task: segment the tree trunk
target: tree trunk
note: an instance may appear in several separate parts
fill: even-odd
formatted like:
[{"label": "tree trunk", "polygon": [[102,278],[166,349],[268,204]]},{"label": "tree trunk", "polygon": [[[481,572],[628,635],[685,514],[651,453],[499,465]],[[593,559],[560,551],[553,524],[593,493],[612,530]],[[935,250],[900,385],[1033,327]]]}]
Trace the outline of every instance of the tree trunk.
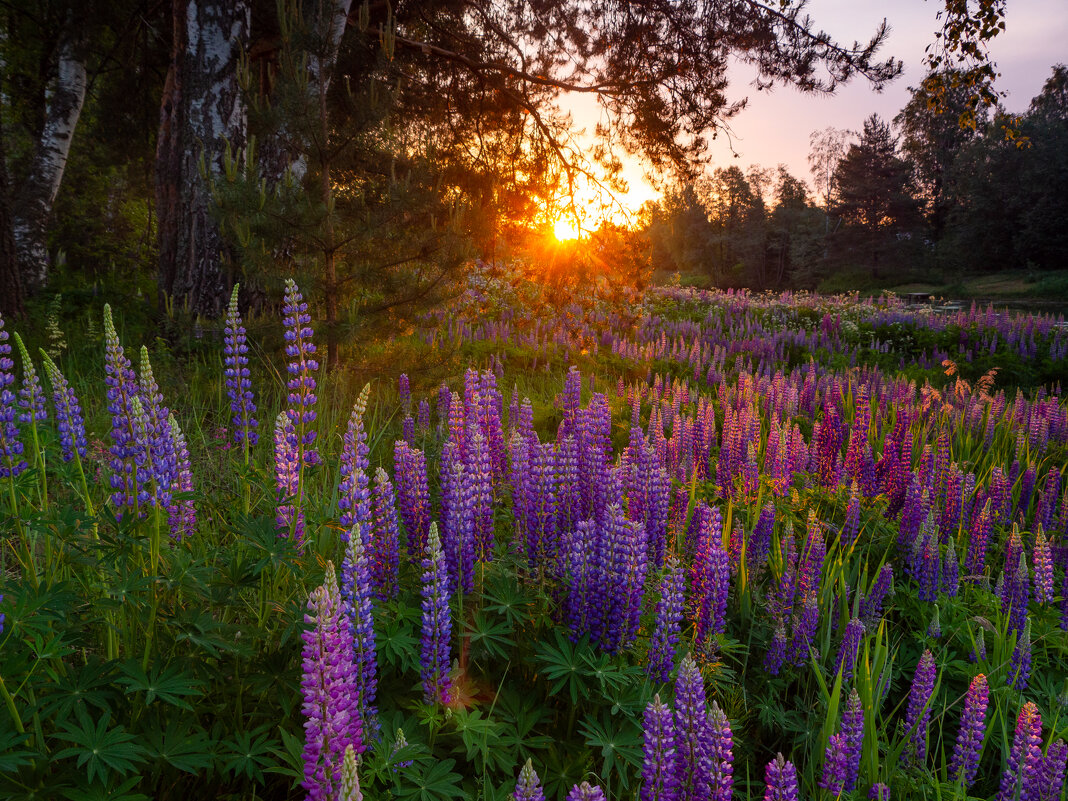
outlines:
[{"label": "tree trunk", "polygon": [[[20,317],[24,315],[23,302],[23,293],[14,240],[10,207],[2,124],[0,124],[0,313],[12,317]],[[0,100],[4,96],[0,90]]]},{"label": "tree trunk", "polygon": [[53,206],[61,184],[73,136],[83,106],[87,84],[87,73],[79,42],[81,25],[71,16],[59,46],[57,72],[46,107],[44,125],[26,179],[16,193],[12,216],[12,228],[19,267],[28,289],[37,289],[44,285],[48,275],[49,259],[47,244],[47,230]]},{"label": "tree trunk", "polygon": [[212,213],[211,181],[221,173],[228,147],[233,154],[246,144],[246,106],[238,82],[238,62],[248,43],[251,15],[249,0],[173,0],[174,39],[171,63],[164,88],[156,162],[156,185],[160,258],[159,287],[161,303],[168,299],[196,314],[214,317],[222,313],[228,293],[221,262],[225,244]]}]

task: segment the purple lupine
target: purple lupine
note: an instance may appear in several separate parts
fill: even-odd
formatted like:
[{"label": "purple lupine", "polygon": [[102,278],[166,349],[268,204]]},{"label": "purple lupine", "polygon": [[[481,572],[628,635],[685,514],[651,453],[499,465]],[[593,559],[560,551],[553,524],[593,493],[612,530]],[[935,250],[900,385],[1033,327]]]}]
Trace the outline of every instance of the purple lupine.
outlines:
[{"label": "purple lupine", "polygon": [[578,785],[574,785],[566,797],[566,801],[606,801],[605,795],[602,789],[598,786],[592,786],[585,781]]},{"label": "purple lupine", "polygon": [[424,435],[428,433],[430,429],[430,406],[427,398],[422,398],[418,405],[417,420],[417,424],[420,431]]},{"label": "purple lupine", "polygon": [[130,362],[126,357],[114,326],[110,305],[104,304],[104,324],[106,351],[105,367],[108,405],[108,410],[112,417],[112,444],[109,450],[110,455],[112,502],[121,512],[122,506],[138,510],[142,496],[148,497],[141,485],[149,480],[146,464],[148,443],[138,435],[134,414],[134,401],[139,395],[138,383]]},{"label": "purple lupine", "polygon": [[965,568],[966,572],[972,576],[979,576],[984,571],[986,557],[990,536],[992,532],[994,514],[991,500],[987,500],[978,514],[973,516]]},{"label": "purple lupine", "polygon": [[787,659],[789,645],[784,624],[778,623],[775,627],[772,639],[763,662],[763,667],[770,675],[777,676]]},{"label": "purple lupine", "polygon": [[933,526],[928,523],[924,525],[921,535],[914,542],[912,565],[913,571],[919,585],[917,596],[920,600],[931,603],[937,600],[941,577],[941,563],[937,535]]},{"label": "purple lupine", "polygon": [[675,758],[676,760],[675,734],[671,708],[661,702],[659,693],[644,711],[644,732],[641,801],[676,801],[678,794]]},{"label": "purple lupine", "polygon": [[76,452],[80,459],[86,455],[86,441],[84,421],[79,401],[73,390],[55,363],[45,352],[41,351],[45,370],[53,389],[53,400],[64,462],[71,462]]},{"label": "purple lupine", "polygon": [[706,516],[707,524],[702,526],[696,555],[692,571],[695,635],[699,656],[710,657],[715,653],[716,647],[715,635],[724,633],[726,625],[726,612],[730,583],[730,568],[728,555],[720,543],[720,518],[718,509],[712,509],[712,513]]},{"label": "purple lupine", "polygon": [[676,763],[675,774],[678,780],[680,801],[708,801],[712,796],[712,769],[710,747],[710,731],[703,678],[692,656],[687,654],[680,665],[676,681],[675,726]]},{"label": "purple lupine", "polygon": [[295,432],[287,414],[283,411],[276,417],[274,437],[275,477],[277,499],[276,504],[276,525],[280,537],[292,535],[298,544],[302,542],[305,530],[303,508],[296,500],[299,483],[299,452]]},{"label": "purple lupine", "polygon": [[343,446],[340,462],[340,472],[341,478],[338,491],[338,506],[340,510],[341,539],[347,543],[351,531],[358,526],[362,536],[365,548],[369,546],[372,533],[371,514],[369,467],[367,437],[363,422],[369,396],[370,385],[366,384],[354,404],[343,439]]},{"label": "purple lupine", "polygon": [[752,573],[766,562],[770,550],[775,523],[775,505],[769,501],[763,508],[749,538],[746,549],[746,560],[748,570]]},{"label": "purple lupine", "polygon": [[1016,643],[1011,657],[1008,672],[1008,683],[1020,692],[1026,689],[1029,683],[1032,662],[1031,643],[1031,624],[1028,618],[1021,632],[1017,633]]},{"label": "purple lupine", "polygon": [[19,397],[18,406],[23,410],[17,415],[20,423],[30,425],[32,429],[36,431],[36,424],[47,419],[47,414],[44,394],[39,377],[19,334],[15,332],[14,337],[23,363],[23,375],[22,384],[18,392]]},{"label": "purple lupine", "polygon": [[[176,480],[173,488],[180,493],[191,493],[194,489],[189,452],[185,436],[173,414],[169,414],[169,430],[173,440],[173,448],[177,467]],[[172,500],[168,510],[171,532],[179,539],[188,538],[195,533],[197,515],[193,498],[185,498],[179,501]]]},{"label": "purple lupine", "polygon": [[342,615],[341,601],[333,565],[328,561],[324,583],[310,595],[305,621],[313,626],[302,633],[303,647],[302,711],[305,718],[304,777],[302,784],[310,801],[333,801],[340,786],[344,751],[350,745],[359,754],[364,748],[360,719],[354,707],[356,702],[355,668],[353,662],[352,635]]},{"label": "purple lupine", "polygon": [[398,507],[406,532],[408,553],[413,557],[425,551],[430,522],[430,507],[426,460],[423,451],[411,448],[405,440],[397,440],[394,449],[396,490]]},{"label": "purple lupine", "polygon": [[352,532],[358,536],[351,536],[347,543],[342,568],[340,591],[342,610],[352,637],[353,659],[355,667],[356,708],[361,718],[365,733],[377,730],[377,713],[375,702],[377,683],[377,666],[374,631],[372,584],[364,539],[357,523]]},{"label": "purple lupine", "polygon": [[881,782],[876,782],[872,787],[869,792],[868,798],[874,801],[890,801],[891,796],[889,786]]},{"label": "purple lupine", "polygon": [[[396,735],[391,751],[391,760],[404,748],[408,747],[409,744],[402,728],[397,728]],[[411,766],[415,760],[408,759],[397,762],[392,766],[395,773],[399,768],[403,768]]]},{"label": "purple lupine", "polygon": [[931,701],[937,674],[937,669],[932,652],[928,649],[924,651],[917,666],[909,693],[908,704],[904,721],[905,734],[908,738],[909,742],[904,751],[904,756],[909,763],[922,765],[926,761],[927,737],[931,713]]},{"label": "purple lupine", "polygon": [[380,466],[376,470],[372,501],[372,534],[369,550],[369,558],[372,584],[378,599],[383,600],[395,597],[399,584],[399,527],[393,487],[386,472]]},{"label": "purple lupine", "polygon": [[1032,702],[1026,702],[1021,709],[1017,721],[1008,761],[1002,776],[996,801],[1038,801],[1041,794],[1042,764],[1041,740],[1042,722],[1037,706]]},{"label": "purple lupine", "polygon": [[148,448],[147,457],[153,488],[151,502],[168,508],[173,522],[177,513],[172,509],[171,496],[178,477],[178,465],[174,439],[170,429],[170,412],[163,404],[163,398],[154,376],[147,348],[142,345],[140,352],[139,396],[144,408]]},{"label": "purple lupine", "polygon": [[403,372],[398,379],[398,394],[402,409],[407,415],[410,411],[411,403],[411,395],[409,377]]},{"label": "purple lupine", "polygon": [[800,801],[796,769],[792,762],[784,759],[783,755],[779,753],[776,758],[768,763],[765,770],[765,785],[764,801]]},{"label": "purple lupine", "polygon": [[15,377],[13,372],[14,364],[10,357],[11,347],[8,342],[9,334],[4,328],[4,320],[0,314],[0,477],[4,478],[17,476],[28,466],[23,458],[24,446],[19,437],[19,428],[17,424],[15,394],[8,388],[14,383]]},{"label": "purple lupine", "polygon": [[847,754],[846,763],[846,776],[845,789],[848,793],[855,788],[859,778],[860,765],[864,739],[864,726],[865,720],[863,706],[857,690],[853,687],[848,700],[843,715],[840,733],[844,736]]},{"label": "purple lupine", "polygon": [[827,790],[832,796],[841,796],[845,789],[848,773],[849,747],[844,735],[839,732],[830,737],[828,745],[826,749],[820,783],[820,787]]},{"label": "purple lupine", "polygon": [[532,765],[532,760],[528,758],[520,772],[515,789],[511,796],[513,801],[545,801],[545,797],[540,780]]},{"label": "purple lupine", "polygon": [[860,607],[860,618],[869,626],[873,626],[882,616],[883,605],[886,599],[893,591],[893,570],[891,564],[885,564],[881,567],[871,590],[864,598]]},{"label": "purple lupine", "polygon": [[448,588],[449,584],[441,542],[436,523],[431,523],[424,557],[422,563],[423,570],[421,595],[422,600],[421,672],[425,702],[429,704],[446,703],[450,699],[451,685],[448,673],[450,665],[450,642],[452,634],[452,621],[449,607]]},{"label": "purple lupine", "polygon": [[928,636],[934,639],[939,639],[942,635],[942,631],[940,621],[939,608],[937,604],[935,604],[933,616],[928,625],[927,632]]},{"label": "purple lupine", "polygon": [[258,440],[256,412],[248,365],[246,333],[238,307],[239,284],[235,284],[225,318],[224,341],[224,381],[231,408],[234,442],[247,448],[255,445]]},{"label": "purple lupine", "polygon": [[1043,759],[1039,801],[1057,801],[1061,800],[1065,776],[1066,763],[1068,763],[1068,746],[1063,740],[1059,739],[1048,746],[1046,755]]},{"label": "purple lupine", "polygon": [[860,526],[860,494],[859,487],[855,479],[852,484],[850,495],[845,514],[845,521],[843,525],[841,536],[843,543],[852,546],[856,541]]},{"label": "purple lupine", "polygon": [[792,637],[789,648],[789,659],[795,666],[799,666],[809,659],[810,655],[814,651],[812,644],[819,626],[819,608],[817,598],[810,594],[804,601],[799,614],[796,617]]},{"label": "purple lupine", "polygon": [[859,618],[853,618],[846,625],[841,644],[836,659],[834,671],[836,674],[841,669],[843,686],[852,680],[861,641],[866,628]]},{"label": "purple lupine", "polygon": [[[313,466],[319,463],[319,455],[313,444],[316,438],[316,431],[310,425],[315,421],[316,383],[312,373],[318,370],[319,365],[314,356],[317,348],[312,341],[313,331],[310,325],[311,318],[307,311],[307,305],[293,279],[286,279],[283,317],[286,356],[290,359],[287,368],[289,376],[287,401],[289,405],[285,412],[294,431],[300,472],[306,466]],[[298,497],[296,501],[299,507],[302,499]]]},{"label": "purple lupine", "polygon": [[[1025,555],[1021,544],[1015,551],[1017,561],[1015,571],[1011,570],[1013,551],[1010,540],[1010,547],[1006,549],[1006,570],[1002,577],[1004,581],[1001,597],[1003,612],[1007,615],[1009,631],[1021,631],[1026,621],[1030,589],[1030,583]],[[1014,540],[1019,540],[1019,532],[1014,532]]]},{"label": "purple lupine", "polygon": [[989,693],[988,681],[985,675],[980,673],[971,682],[965,698],[965,703],[949,769],[949,777],[956,781],[961,781],[964,788],[968,790],[974,781],[979,767],[979,760],[985,735],[985,730]]},{"label": "purple lupine", "polygon": [[944,558],[942,562],[942,590],[947,597],[956,597],[959,591],[959,564],[956,547],[955,538],[950,536],[948,541]]},{"label": "purple lupine", "polygon": [[731,801],[733,781],[733,737],[729,721],[716,702],[713,702],[708,718],[709,735],[708,740],[708,754],[711,765],[711,790],[710,801]]},{"label": "purple lupine", "polygon": [[1061,471],[1054,466],[1049,469],[1044,487],[1036,511],[1035,522],[1045,530],[1049,530],[1053,524],[1061,486]]},{"label": "purple lupine", "polygon": [[1040,524],[1035,531],[1033,557],[1035,598],[1038,603],[1045,605],[1053,600],[1054,567],[1049,540],[1048,541]]},{"label": "purple lupine", "polygon": [[1022,520],[1026,518],[1035,486],[1037,478],[1036,470],[1034,466],[1028,466],[1021,477],[1020,482],[1020,488],[1018,502],[1016,509],[1016,515]]},{"label": "purple lupine", "polygon": [[651,679],[660,682],[667,682],[674,667],[675,649],[679,639],[684,597],[685,574],[677,558],[671,555],[667,561],[660,585],[660,596],[656,609],[656,622],[650,638],[648,672]]}]

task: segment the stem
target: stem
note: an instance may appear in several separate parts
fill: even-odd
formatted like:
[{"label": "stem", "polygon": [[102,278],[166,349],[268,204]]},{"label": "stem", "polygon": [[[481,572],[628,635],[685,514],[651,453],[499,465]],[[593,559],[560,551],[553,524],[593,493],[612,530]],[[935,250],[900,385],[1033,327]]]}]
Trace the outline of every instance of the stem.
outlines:
[{"label": "stem", "polygon": [[4,698],[5,704],[18,732],[25,735],[25,728],[13,698],[7,688],[2,675],[0,675],[0,693]]}]

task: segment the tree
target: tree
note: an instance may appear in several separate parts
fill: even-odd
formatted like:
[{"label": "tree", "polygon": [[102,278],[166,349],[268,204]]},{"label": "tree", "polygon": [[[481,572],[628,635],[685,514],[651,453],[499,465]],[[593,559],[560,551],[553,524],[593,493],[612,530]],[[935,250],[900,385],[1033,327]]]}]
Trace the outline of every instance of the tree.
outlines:
[{"label": "tree", "polygon": [[847,227],[846,239],[855,241],[864,252],[873,278],[879,278],[880,259],[898,236],[906,234],[916,215],[916,203],[912,195],[909,168],[897,155],[897,144],[888,124],[874,114],[866,119],[858,142],[851,145],[834,174],[835,210]]},{"label": "tree", "polygon": [[851,132],[830,126],[820,131],[813,131],[810,136],[810,147],[808,162],[817,194],[822,196],[825,213],[825,233],[829,233],[830,210],[832,203],[832,193],[834,186],[834,173],[846,153]]},{"label": "tree", "polygon": [[814,260],[814,255],[806,251],[811,242],[814,223],[818,221],[819,213],[809,202],[807,186],[800,180],[790,174],[784,165],[779,165],[776,176],[775,201],[770,220],[769,246],[769,260],[773,267],[769,282],[772,286],[781,286],[796,270],[799,266]]}]

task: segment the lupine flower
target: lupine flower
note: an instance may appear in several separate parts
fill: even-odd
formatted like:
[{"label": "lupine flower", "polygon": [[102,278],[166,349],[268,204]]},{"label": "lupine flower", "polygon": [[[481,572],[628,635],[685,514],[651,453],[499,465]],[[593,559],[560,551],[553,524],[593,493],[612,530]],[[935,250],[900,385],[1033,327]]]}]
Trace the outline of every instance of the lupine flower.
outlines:
[{"label": "lupine flower", "polygon": [[355,750],[351,744],[345,747],[342,766],[341,783],[337,801],[363,801],[363,796],[360,789]]},{"label": "lupine flower", "polygon": [[1007,766],[1002,776],[996,801],[1038,801],[1041,795],[1042,765],[1041,741],[1042,723],[1041,717],[1035,704],[1027,701],[1021,709],[1017,721]]},{"label": "lupine flower", "polygon": [[380,467],[376,469],[372,501],[372,535],[369,551],[371,578],[377,597],[382,600],[394,597],[398,588],[399,554],[399,537],[398,520],[393,488],[387,473]]},{"label": "lupine flower", "polygon": [[364,538],[364,547],[369,545],[372,532],[368,468],[369,470],[367,436],[363,423],[371,385],[366,384],[354,404],[344,436],[340,465],[341,479],[338,492],[338,506],[341,511],[339,522],[342,528],[342,541],[348,541],[352,528],[359,526]]},{"label": "lupine flower", "polygon": [[1016,643],[1010,661],[1008,674],[1009,678],[1009,684],[1019,691],[1026,689],[1028,685],[1031,671],[1032,656],[1031,651],[1031,626],[1029,618],[1022,631],[1018,633]]},{"label": "lupine flower", "polygon": [[869,594],[863,598],[860,608],[860,618],[869,626],[873,626],[882,616],[882,609],[886,599],[893,592],[893,570],[891,565],[885,564],[881,568]]},{"label": "lupine flower", "polygon": [[[285,412],[293,428],[300,467],[319,464],[319,456],[313,445],[316,438],[316,431],[310,427],[317,417],[314,408],[317,399],[315,394],[316,382],[312,374],[320,367],[314,356],[317,348],[312,341],[313,331],[309,324],[311,320],[306,304],[293,279],[286,279],[284,317],[286,353],[290,360],[287,369],[290,377],[287,382],[289,407]],[[297,505],[302,501],[298,497]]]},{"label": "lupine flower", "polygon": [[847,750],[845,790],[852,791],[858,782],[864,737],[864,711],[857,689],[853,688],[851,692],[843,715],[840,733],[844,736]]},{"label": "lupine flower", "polygon": [[1035,538],[1033,556],[1035,597],[1039,604],[1048,604],[1053,598],[1054,566],[1049,542],[1040,525],[1035,532]]},{"label": "lupine flower", "polygon": [[427,398],[422,398],[418,405],[418,410],[417,423],[420,431],[424,434],[428,433],[430,428],[430,406]]},{"label": "lupine flower", "polygon": [[351,633],[342,615],[341,601],[333,565],[328,562],[324,584],[311,593],[305,621],[313,626],[302,633],[303,651],[302,710],[305,718],[304,777],[302,784],[312,801],[333,801],[341,787],[344,753],[348,746],[361,753],[364,747],[359,717],[355,710],[356,692]]},{"label": "lupine flower", "polygon": [[987,656],[984,630],[978,626],[973,649],[973,651],[969,656],[970,661],[975,662],[984,661]]},{"label": "lupine flower", "polygon": [[423,563],[422,594],[422,626],[421,673],[426,704],[447,703],[450,695],[450,680],[448,674],[450,663],[450,642],[452,634],[452,623],[448,597],[448,578],[441,543],[436,524],[431,523]]},{"label": "lupine flower", "polygon": [[842,531],[842,539],[843,543],[850,545],[854,543],[859,532],[860,516],[860,496],[859,487],[856,481],[853,481],[850,496],[845,515],[845,521]]},{"label": "lupine flower", "polygon": [[293,426],[286,412],[282,410],[276,419],[274,440],[275,472],[277,498],[276,515],[276,526],[279,530],[279,536],[292,535],[298,543],[302,542],[305,530],[303,508],[296,499],[299,485],[299,451]]},{"label": "lupine flower", "polygon": [[108,404],[108,410],[112,417],[112,444],[110,450],[112,502],[117,507],[137,508],[143,492],[141,485],[149,479],[145,469],[148,444],[136,435],[133,408],[133,402],[139,393],[138,383],[130,362],[126,357],[114,326],[110,306],[104,305],[104,324],[106,348],[105,366]]},{"label": "lupine flower", "polygon": [[410,382],[407,374],[402,373],[398,379],[398,392],[401,405],[406,414],[410,412],[411,402]]},{"label": "lupine flower", "polygon": [[874,784],[869,792],[868,798],[874,801],[890,801],[891,796],[889,787],[885,783],[879,782]]},{"label": "lupine flower", "polygon": [[363,536],[357,525],[346,546],[340,589],[343,613],[352,635],[353,659],[356,668],[355,679],[357,710],[363,722],[364,731],[375,731],[377,727],[377,709],[375,703],[377,684],[377,667],[374,630],[372,587]]},{"label": "lupine flower", "polygon": [[86,452],[86,442],[84,421],[79,401],[73,390],[53,360],[42,350],[42,356],[45,370],[53,389],[53,400],[61,445],[63,462],[70,462],[76,453],[83,458]]},{"label": "lupine flower", "polygon": [[239,285],[235,284],[227,310],[224,333],[224,381],[231,408],[235,443],[240,444],[247,442],[248,446],[254,446],[258,440],[257,428],[258,422],[254,416],[256,411],[251,383],[247,354],[246,332],[238,308]]},{"label": "lupine flower", "polygon": [[[391,758],[396,756],[401,750],[409,745],[402,728],[398,728],[396,734],[394,744],[391,750]],[[398,762],[394,766],[394,772],[401,768],[409,767],[413,764],[413,760],[403,760]]]},{"label": "lupine flower", "polygon": [[763,667],[770,675],[777,676],[787,658],[789,645],[784,624],[779,623],[774,630],[772,640],[763,662]]},{"label": "lupine flower", "polygon": [[170,427],[170,411],[163,404],[163,398],[155,379],[147,348],[142,345],[140,352],[139,398],[143,405],[148,447],[148,463],[151,477],[154,482],[154,503],[171,508],[170,497],[178,477],[177,455],[174,448],[174,440]]},{"label": "lupine flower", "polygon": [[408,553],[413,556],[425,551],[430,522],[430,506],[426,462],[423,451],[410,448],[406,441],[398,440],[395,444],[394,452],[396,471],[396,487],[398,506],[407,536]]},{"label": "lupine flower", "polygon": [[545,796],[541,786],[540,780],[532,765],[532,760],[528,758],[520,772],[515,791],[512,795],[513,801],[545,801]]},{"label": "lupine flower", "polygon": [[784,759],[783,755],[779,753],[776,758],[767,764],[765,772],[765,787],[764,801],[799,801],[799,797],[796,769],[792,762]]},{"label": "lupine flower", "polygon": [[820,787],[824,788],[833,796],[840,796],[845,790],[848,771],[849,747],[843,734],[838,733],[831,736],[826,751],[820,783]]},{"label": "lupine flower", "polygon": [[960,780],[966,790],[974,782],[978,769],[980,756],[985,733],[986,716],[989,696],[988,680],[984,674],[978,674],[971,682],[966,696],[959,729],[949,769],[949,776],[955,780]]},{"label": "lupine flower", "polygon": [[[177,467],[177,475],[174,489],[182,493],[190,493],[194,490],[188,447],[184,434],[173,414],[170,414],[168,427],[173,440],[172,447],[175,455]],[[191,536],[195,532],[197,515],[194,501],[190,497],[177,502],[172,502],[168,508],[170,531],[179,539]]]},{"label": "lupine flower", "polygon": [[819,606],[816,598],[810,595],[805,601],[799,615],[796,616],[792,639],[790,643],[790,660],[797,667],[807,660],[813,651],[812,643],[819,626]]},{"label": "lupine flower", "polygon": [[572,789],[567,796],[566,801],[606,801],[603,790],[597,786],[592,786],[585,781],[578,785],[574,785]]},{"label": "lupine flower", "polygon": [[648,671],[649,675],[654,681],[665,682],[669,680],[670,674],[674,667],[675,651],[679,638],[683,604],[684,584],[685,577],[681,566],[677,558],[672,556],[667,561],[661,583],[660,597],[656,609],[656,622],[650,639]]},{"label": "lupine flower", "polygon": [[0,316],[0,479],[18,475],[28,466],[23,458],[24,446],[19,439],[19,429],[16,420],[15,394],[9,389],[15,379],[13,372],[14,362],[10,359],[11,347],[8,343],[9,334],[4,328],[3,316]]},{"label": "lupine flower", "polygon": [[853,676],[858,652],[865,629],[864,624],[857,618],[853,618],[847,623],[835,664],[835,674],[841,669],[843,684],[849,683]]},{"label": "lupine flower", "polygon": [[644,715],[644,734],[641,801],[676,801],[678,794],[675,759],[676,759],[675,736],[672,711],[669,707],[663,704],[658,693],[646,708]]},{"label": "lupine flower", "polygon": [[707,801],[713,797],[712,772],[710,741],[711,737],[703,678],[691,655],[687,654],[680,665],[676,682],[675,727],[676,769],[675,774],[678,780],[680,801]]},{"label": "lupine flower", "polygon": [[904,726],[909,743],[904,752],[905,757],[915,764],[923,764],[926,759],[927,736],[931,713],[930,708],[937,672],[933,655],[930,650],[925,650],[918,664],[910,690]]},{"label": "lupine flower", "polygon": [[731,801],[733,778],[733,737],[729,721],[716,702],[713,702],[711,711],[708,718],[709,736],[709,756],[711,764],[711,791],[710,801]]},{"label": "lupine flower", "polygon": [[1040,801],[1058,801],[1062,796],[1065,775],[1066,763],[1068,763],[1068,747],[1063,740],[1059,739],[1048,746],[1047,755],[1043,758],[1040,786],[1041,790]]}]

